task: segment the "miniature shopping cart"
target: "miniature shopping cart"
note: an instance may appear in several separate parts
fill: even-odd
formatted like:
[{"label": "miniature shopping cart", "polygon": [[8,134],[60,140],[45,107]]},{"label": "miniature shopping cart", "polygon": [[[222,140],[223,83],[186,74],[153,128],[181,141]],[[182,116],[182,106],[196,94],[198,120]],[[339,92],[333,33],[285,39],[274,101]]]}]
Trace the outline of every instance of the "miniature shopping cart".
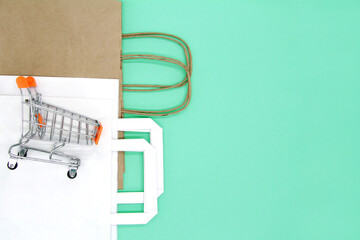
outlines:
[{"label": "miniature shopping cart", "polygon": [[[70,167],[67,174],[70,179],[77,177],[77,171],[80,165],[80,159],[76,157],[65,154],[59,151],[63,147],[67,144],[91,145],[98,144],[103,127],[97,120],[70,111],[63,108],[42,102],[42,95],[36,91],[36,80],[32,77],[18,77],[16,81],[21,93],[22,121],[22,134],[19,143],[12,145],[8,151],[10,159],[7,165],[10,170],[16,169],[18,165],[18,160],[30,160],[67,166]],[[35,147],[28,146],[31,140],[39,140],[54,143],[50,151]],[[35,155],[46,154],[46,158],[42,158],[35,156],[28,156],[28,150],[34,151]],[[14,148],[19,150],[13,154]]]}]

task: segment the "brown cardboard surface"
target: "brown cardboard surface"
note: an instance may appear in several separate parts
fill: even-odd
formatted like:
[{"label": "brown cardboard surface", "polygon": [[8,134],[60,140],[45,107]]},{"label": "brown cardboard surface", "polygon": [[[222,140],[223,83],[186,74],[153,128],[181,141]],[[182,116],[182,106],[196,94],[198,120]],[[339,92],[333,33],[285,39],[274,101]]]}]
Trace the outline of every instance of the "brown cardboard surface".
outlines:
[{"label": "brown cardboard surface", "polygon": [[121,23],[121,3],[114,0],[13,0],[0,0],[0,53],[1,57],[0,64],[0,73],[10,75],[27,75],[69,77],[108,78],[119,78],[120,72],[120,53],[121,35],[119,31]]},{"label": "brown cardboard surface", "polygon": [[[122,32],[121,27],[121,3],[116,0],[0,0],[0,75],[22,75],[68,77],[99,78],[105,78],[120,79],[119,100],[119,109],[122,105],[122,68],[120,64]],[[122,173],[124,169],[124,154],[119,152],[119,187],[122,188]],[[122,117],[121,110],[118,117]],[[120,133],[118,137],[124,137]]]}]

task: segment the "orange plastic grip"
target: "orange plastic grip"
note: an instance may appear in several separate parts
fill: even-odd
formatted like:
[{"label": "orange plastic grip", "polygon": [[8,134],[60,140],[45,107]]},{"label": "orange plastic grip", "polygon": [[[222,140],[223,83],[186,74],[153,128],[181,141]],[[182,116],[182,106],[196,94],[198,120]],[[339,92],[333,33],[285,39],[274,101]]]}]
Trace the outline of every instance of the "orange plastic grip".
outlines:
[{"label": "orange plastic grip", "polygon": [[97,128],[98,128],[95,138],[93,138],[94,141],[97,146],[100,139],[101,134],[103,129],[103,125],[102,127],[101,122],[99,127],[94,127]]},{"label": "orange plastic grip", "polygon": [[26,78],[22,76],[19,76],[16,80],[16,81],[18,88],[24,88],[37,87],[37,86],[36,82],[34,78],[30,76]]},{"label": "orange plastic grip", "polygon": [[43,118],[41,114],[39,113],[35,115],[37,117],[39,125],[40,124],[42,124],[38,126],[41,128],[43,127],[44,124],[45,126],[45,121],[44,123]]}]

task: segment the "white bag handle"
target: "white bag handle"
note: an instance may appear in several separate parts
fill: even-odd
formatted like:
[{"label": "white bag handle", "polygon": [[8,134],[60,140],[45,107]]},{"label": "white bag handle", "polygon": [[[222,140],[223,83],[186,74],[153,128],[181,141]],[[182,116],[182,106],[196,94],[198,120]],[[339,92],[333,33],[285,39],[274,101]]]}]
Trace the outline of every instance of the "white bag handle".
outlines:
[{"label": "white bag handle", "polygon": [[112,147],[112,151],[121,151],[144,152],[144,193],[139,192],[117,193],[115,201],[117,204],[138,203],[144,203],[144,213],[115,213],[111,214],[111,225],[145,224],[148,223],[157,213],[157,175],[156,152],[155,148],[149,144],[146,140],[142,139],[121,139],[119,140],[113,140]]},{"label": "white bag handle", "polygon": [[129,139],[113,140],[112,151],[123,151],[144,152],[144,192],[122,192],[114,194],[113,204],[131,204],[144,203],[144,213],[115,213],[111,214],[111,225],[147,224],[158,212],[157,203],[157,199],[164,191],[163,157],[163,139],[162,128],[155,123],[152,119],[146,118],[126,118],[126,119],[117,119],[117,127],[118,131],[150,132],[150,145],[145,139]]},{"label": "white bag handle", "polygon": [[164,191],[164,180],[163,157],[163,131],[161,127],[154,121],[150,118],[123,118],[117,120],[117,127],[118,131],[146,132],[150,132],[150,144],[156,149],[157,157],[158,191],[158,198]]}]

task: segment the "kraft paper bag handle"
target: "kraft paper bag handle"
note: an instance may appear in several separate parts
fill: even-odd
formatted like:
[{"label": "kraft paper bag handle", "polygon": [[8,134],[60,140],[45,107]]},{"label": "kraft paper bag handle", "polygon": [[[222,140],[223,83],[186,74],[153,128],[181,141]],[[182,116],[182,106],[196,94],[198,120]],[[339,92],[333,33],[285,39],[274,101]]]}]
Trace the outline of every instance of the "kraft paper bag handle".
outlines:
[{"label": "kraft paper bag handle", "polygon": [[122,55],[121,59],[124,60],[138,59],[142,59],[165,62],[170,63],[177,65],[181,67],[185,70],[186,74],[185,78],[181,82],[171,85],[155,85],[133,84],[123,84],[123,91],[135,91],[139,92],[158,91],[177,88],[187,85],[187,93],[183,103],[175,107],[164,110],[156,110],[150,111],[140,110],[122,109],[122,113],[134,114],[134,115],[157,116],[164,116],[174,114],[179,112],[185,109],[189,105],[191,98],[191,86],[192,64],[192,57],[190,49],[187,43],[182,39],[174,35],[164,33],[152,32],[145,32],[143,33],[139,33],[123,34],[123,38],[159,38],[169,40],[174,42],[180,45],[183,49],[185,54],[186,62],[185,64],[178,60],[171,58],[162,56],[143,54],[134,54]]}]

